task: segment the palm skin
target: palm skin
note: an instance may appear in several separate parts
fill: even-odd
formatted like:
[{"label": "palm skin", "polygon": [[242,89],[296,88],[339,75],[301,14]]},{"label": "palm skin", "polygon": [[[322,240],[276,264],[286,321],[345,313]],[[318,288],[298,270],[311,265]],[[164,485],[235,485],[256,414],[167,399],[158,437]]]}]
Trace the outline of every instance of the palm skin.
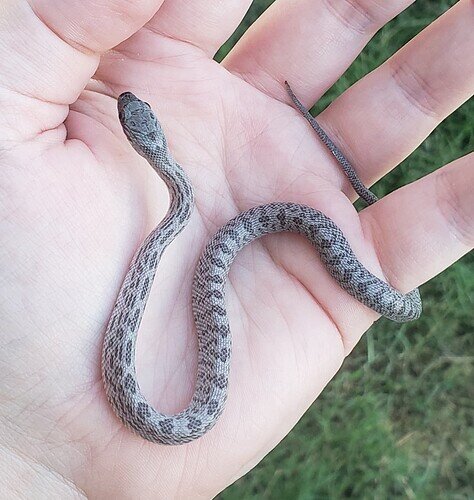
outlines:
[{"label": "palm skin", "polygon": [[[132,253],[167,209],[167,195],[155,174],[128,145],[116,117],[116,101],[96,91],[85,91],[73,108],[66,122],[69,143],[50,149],[33,168],[35,189],[21,210],[32,226],[26,227],[23,258],[34,266],[28,271],[38,287],[27,284],[32,317],[41,317],[49,335],[39,337],[34,363],[27,369],[40,374],[43,401],[57,401],[49,417],[54,425],[67,420],[64,431],[71,432],[70,411],[74,411],[73,435],[85,436],[92,456],[105,466],[126,445],[121,460],[133,469],[137,454],[149,447],[146,458],[158,464],[148,472],[155,474],[162,460],[182,460],[190,454],[187,447],[171,449],[146,444],[123,427],[112,413],[104,397],[99,368],[102,334]],[[191,395],[196,363],[196,345],[190,311],[190,288],[194,264],[207,239],[219,226],[247,207],[272,201],[286,200],[313,205],[335,219],[353,241],[363,240],[356,213],[338,185],[341,175],[308,128],[289,105],[270,99],[208,59],[198,66],[199,53],[190,49],[189,64],[199,69],[178,68],[172,91],[157,84],[148,98],[164,125],[171,150],[192,179],[196,195],[196,211],[188,227],[162,259],[139,337],[137,359],[141,388],[157,408],[170,413],[183,408]],[[196,477],[206,473],[197,464],[215,464],[211,469],[215,481],[216,468],[255,459],[255,450],[245,446],[229,455],[234,441],[252,441],[260,456],[281,439],[341,364],[344,353],[342,338],[325,310],[337,301],[335,309],[352,302],[323,271],[311,246],[293,235],[256,241],[236,262],[231,273],[227,298],[234,341],[230,395],[226,410],[216,430],[192,446],[196,451]],[[160,82],[161,65],[129,62],[130,75],[145,71],[151,81]],[[371,246],[358,244],[359,256],[370,264]],[[316,162],[324,166],[328,180],[309,172]],[[359,335],[374,315],[364,311],[365,323],[352,335]],[[139,75],[133,88],[140,88]],[[37,235],[40,221],[45,225]]]},{"label": "palm skin", "polygon": [[[196,208],[190,223],[162,259],[140,331],[137,352],[138,379],[144,393],[158,410],[171,413],[184,408],[192,395],[196,364],[196,343],[190,308],[190,290],[194,265],[206,241],[215,230],[243,209],[273,201],[291,201],[311,205],[331,217],[347,236],[360,260],[373,272],[383,278],[370,217],[361,220],[352,205],[351,193],[343,174],[301,116],[289,104],[283,90],[273,98],[211,59],[197,46],[143,29],[102,57],[95,76],[71,107],[31,105],[30,122],[41,123],[43,132],[3,149],[1,161],[9,179],[2,197],[2,232],[5,243],[0,259],[5,268],[2,325],[5,336],[0,360],[3,368],[2,415],[7,431],[3,442],[26,462],[41,463],[55,473],[45,480],[34,479],[36,491],[46,491],[52,485],[69,493],[74,487],[94,497],[210,497],[252,467],[283,438],[331,378],[376,315],[352,299],[327,275],[309,243],[294,235],[276,235],[262,239],[243,251],[232,268],[228,286],[227,302],[234,342],[229,400],[218,425],[202,439],[182,447],[164,447],[145,442],[123,427],[107,404],[100,376],[101,344],[105,328],[130,258],[150,229],[156,225],[167,209],[168,199],[163,184],[126,141],[116,115],[116,94],[129,89],[151,104],[163,126],[172,152],[191,178],[195,189]],[[20,121],[16,126],[27,136],[27,125]],[[419,283],[404,281],[405,292]]]}]

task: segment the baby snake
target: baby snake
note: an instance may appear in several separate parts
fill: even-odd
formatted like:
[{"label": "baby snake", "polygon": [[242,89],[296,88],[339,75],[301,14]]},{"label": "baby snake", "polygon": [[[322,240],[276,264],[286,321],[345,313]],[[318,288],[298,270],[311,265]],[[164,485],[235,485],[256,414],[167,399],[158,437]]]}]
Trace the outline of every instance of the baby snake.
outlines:
[{"label": "baby snake", "polygon": [[[126,136],[137,152],[145,158],[167,185],[170,195],[170,205],[167,215],[145,240],[134,256],[122,285],[105,334],[102,357],[102,373],[107,397],[115,412],[125,425],[149,441],[165,444],[183,444],[196,439],[212,428],[223,411],[227,396],[231,349],[231,336],[225,301],[225,285],[230,266],[238,253],[245,245],[266,234],[284,231],[290,231],[304,235],[314,246],[326,268],[345,291],[380,314],[395,321],[402,322],[418,318],[421,313],[421,300],[417,289],[407,294],[402,294],[367,270],[358,260],[340,229],[324,214],[310,207],[288,202],[277,202],[254,207],[241,213],[218,230],[205,247],[196,268],[192,291],[192,306],[198,341],[198,364],[195,391],[189,406],[176,415],[166,415],[158,412],[150,405],[141,392],[136,378],[135,359],[135,347],[138,330],[158,264],[164,251],[187,224],[193,209],[193,189],[187,176],[171,155],[162,129],[149,104],[140,100],[129,91],[118,97],[119,118]],[[369,205],[378,200],[362,183],[351,165],[297,98],[286,83],[291,100],[311,124],[320,138],[337,159],[357,193]]]}]

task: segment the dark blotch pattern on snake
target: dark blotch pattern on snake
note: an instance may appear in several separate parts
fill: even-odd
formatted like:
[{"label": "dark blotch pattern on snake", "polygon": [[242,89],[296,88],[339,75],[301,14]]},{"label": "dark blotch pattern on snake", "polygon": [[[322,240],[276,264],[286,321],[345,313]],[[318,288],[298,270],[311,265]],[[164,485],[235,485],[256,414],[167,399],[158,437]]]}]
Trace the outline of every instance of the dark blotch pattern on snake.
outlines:
[{"label": "dark blotch pattern on snake", "polygon": [[[161,414],[152,407],[141,393],[136,377],[135,362],[135,347],[138,330],[158,264],[165,249],[185,227],[193,210],[193,189],[186,174],[174,160],[169,150],[161,127],[149,105],[128,92],[120,96],[118,103],[120,121],[129,140],[138,153],[144,156],[165,182],[170,192],[170,208],[164,220],[151,232],[133,258],[123,283],[106,331],[102,359],[102,373],[107,396],[115,412],[124,424],[149,441],[166,444],[184,444],[197,438],[213,427],[224,408],[227,396],[231,349],[231,335],[225,301],[225,286],[230,267],[238,252],[246,245],[265,234],[286,231],[302,234],[313,244],[327,270],[348,293],[383,316],[401,322],[416,319],[421,314],[421,300],[417,289],[404,295],[368,271],[358,260],[340,229],[324,214],[310,207],[292,203],[277,202],[255,207],[240,214],[222,227],[211,239],[202,253],[195,272],[192,296],[192,307],[198,340],[198,366],[195,392],[188,407],[176,415]],[[351,165],[287,87],[292,99],[339,162],[357,192],[369,204],[378,200],[361,182]]]}]

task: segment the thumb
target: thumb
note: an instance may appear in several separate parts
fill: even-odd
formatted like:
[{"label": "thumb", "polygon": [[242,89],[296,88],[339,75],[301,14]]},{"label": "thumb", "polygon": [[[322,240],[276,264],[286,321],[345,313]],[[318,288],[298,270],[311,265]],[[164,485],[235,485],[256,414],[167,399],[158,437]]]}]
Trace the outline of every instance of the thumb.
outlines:
[{"label": "thumb", "polygon": [[[73,0],[51,0],[46,2],[39,0],[6,0],[0,4],[0,110],[0,131],[2,138],[15,140],[33,136],[45,130],[54,128],[63,122],[68,112],[68,105],[74,102],[96,70],[101,52],[108,50],[130,36],[149,20],[160,6],[160,0],[141,0],[133,3],[128,0],[84,0],[80,2]],[[17,119],[26,116],[25,120]]]}]

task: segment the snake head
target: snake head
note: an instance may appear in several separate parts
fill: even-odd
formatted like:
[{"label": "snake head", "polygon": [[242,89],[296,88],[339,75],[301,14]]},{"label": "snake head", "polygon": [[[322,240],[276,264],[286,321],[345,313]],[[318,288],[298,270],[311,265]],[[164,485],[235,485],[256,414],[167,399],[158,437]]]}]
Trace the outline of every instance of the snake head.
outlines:
[{"label": "snake head", "polygon": [[160,124],[152,110],[150,105],[146,102],[142,101],[130,92],[125,92],[120,95],[118,99],[118,111],[121,124],[125,134],[132,145],[139,154],[146,157],[158,150],[166,151],[167,148],[165,136]]}]

